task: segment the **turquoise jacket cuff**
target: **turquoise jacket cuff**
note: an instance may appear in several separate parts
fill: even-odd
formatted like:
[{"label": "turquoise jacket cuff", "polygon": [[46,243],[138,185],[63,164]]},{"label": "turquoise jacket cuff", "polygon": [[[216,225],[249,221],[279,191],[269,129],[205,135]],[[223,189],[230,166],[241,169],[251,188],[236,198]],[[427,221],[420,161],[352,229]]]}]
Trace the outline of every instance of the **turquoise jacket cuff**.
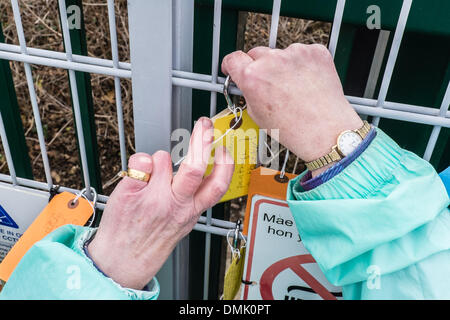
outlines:
[{"label": "turquoise jacket cuff", "polygon": [[0,294],[1,299],[51,300],[56,299],[79,300],[152,300],[157,299],[159,292],[159,285],[155,277],[147,286],[147,290],[136,290],[123,287],[110,278],[106,277],[96,269],[91,260],[83,252],[83,243],[95,233],[95,229],[71,225],[66,225],[57,229],[35,244],[30,249],[21,260],[8,280]]},{"label": "turquoise jacket cuff", "polygon": [[160,289],[158,281],[155,277],[141,290],[123,287],[112,279],[104,274],[95,264],[89,256],[88,257],[83,249],[86,242],[91,240],[95,235],[97,228],[84,228],[84,229],[77,241],[75,242],[73,247],[74,251],[82,256],[87,260],[89,264],[93,266],[95,270],[107,279],[108,279],[115,285],[117,289],[121,291],[132,300],[153,300],[157,298],[159,294]]},{"label": "turquoise jacket cuff", "polygon": [[450,217],[448,213],[449,198],[441,180],[431,165],[414,154],[402,149],[381,130],[377,129],[377,136],[363,153],[344,170],[327,182],[309,191],[305,191],[298,182],[306,172],[289,182],[287,200],[305,247],[311,253],[330,282],[336,285],[344,285],[367,280],[367,269],[374,264],[385,274],[400,270],[433,254],[450,248]]}]

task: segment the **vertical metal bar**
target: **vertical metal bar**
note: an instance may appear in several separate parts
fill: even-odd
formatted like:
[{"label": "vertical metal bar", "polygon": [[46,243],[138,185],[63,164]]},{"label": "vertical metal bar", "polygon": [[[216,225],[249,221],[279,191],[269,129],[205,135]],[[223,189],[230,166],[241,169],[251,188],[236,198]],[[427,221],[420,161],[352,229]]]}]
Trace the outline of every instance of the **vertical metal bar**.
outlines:
[{"label": "vertical metal bar", "polygon": [[[33,179],[33,176],[31,162],[29,156],[22,122],[15,88],[9,61],[5,60],[0,60],[0,97],[2,97],[0,108],[4,122],[5,130],[10,148],[13,162],[17,176],[22,178]],[[0,43],[5,43],[1,22],[0,23]]]},{"label": "vertical metal bar", "polygon": [[299,159],[298,156],[296,156],[294,166],[292,172],[292,174],[295,174]]},{"label": "vertical metal bar", "polygon": [[334,58],[336,50],[339,34],[340,29],[343,17],[344,10],[345,6],[345,0],[338,0],[337,3],[333,22],[328,48],[333,58]]},{"label": "vertical metal bar", "polygon": [[[124,127],[123,112],[121,92],[120,81],[120,77],[114,77],[115,94],[116,102],[117,114],[119,137],[119,141],[121,160],[121,164],[122,170],[127,170],[127,155],[126,148]],[[108,0],[107,4],[108,6],[108,12],[111,46],[113,65],[114,68],[119,69],[119,61],[118,46],[116,26],[114,0]]]},{"label": "vertical metal bar", "polygon": [[[193,35],[194,13],[194,0],[173,0],[173,69],[187,71],[191,72],[193,65]],[[189,260],[190,256],[189,247],[189,234],[177,244],[173,253],[173,283],[174,299],[189,299]],[[172,104],[173,120],[172,124],[173,128],[183,128],[191,131],[192,115],[192,89],[188,88],[173,87],[172,96]]]},{"label": "vertical metal bar", "polygon": [[[194,0],[174,0],[173,5],[173,69],[184,73],[190,73],[193,69],[193,39],[194,17]],[[173,87],[173,128],[184,128],[191,131],[192,125],[192,88],[176,87]]]},{"label": "vertical metal bar", "polygon": [[7,138],[5,129],[2,115],[0,114],[0,136],[5,154],[8,167],[9,171],[13,184],[13,185],[17,185],[17,180],[16,173],[12,158],[11,152]]},{"label": "vertical metal bar", "polygon": [[[194,71],[205,75],[211,73],[212,35],[213,31],[211,27],[214,19],[214,7],[211,0],[211,5],[202,5],[199,1],[195,1],[194,40]],[[221,19],[221,29],[227,32],[221,36],[220,51],[219,56],[232,51],[236,50],[238,11],[233,9],[222,10]],[[209,296],[214,298],[219,295],[219,282],[221,270],[221,264],[222,240],[215,237],[211,237],[211,259],[209,268],[210,272]],[[190,264],[191,270],[203,270],[204,256],[204,250],[196,250],[199,246],[203,249],[205,245],[205,239],[204,235],[196,232],[190,234],[190,243],[191,253]],[[201,116],[206,115],[202,106],[209,105],[210,101],[210,94],[195,90],[192,94],[193,98],[192,102],[192,118],[196,119]],[[203,274],[191,272],[189,276],[190,280],[190,286],[189,291],[192,298],[199,299],[203,299]],[[213,216],[225,218],[224,205],[220,203],[213,208]],[[207,76],[207,85],[211,87],[216,87],[220,90],[207,90],[212,91],[222,92],[222,85],[215,85],[211,84],[211,77]],[[219,93],[218,100],[224,100]]]},{"label": "vertical metal bar", "polygon": [[285,174],[287,162],[288,162],[289,156],[290,153],[288,149],[287,148],[285,156],[281,170],[280,177],[283,178]]},{"label": "vertical metal bar", "polygon": [[427,161],[430,161],[431,157],[435,147],[437,141],[441,130],[441,126],[434,126],[430,135],[430,137],[428,141],[426,149],[424,153],[423,159]]},{"label": "vertical metal bar", "polygon": [[[430,161],[433,152],[437,141],[438,139],[441,128],[441,126],[434,126],[429,139],[423,158],[428,161]],[[450,105],[450,82],[449,82],[443,99],[440,108],[439,113],[439,117],[445,117],[445,115]]]},{"label": "vertical metal bar", "polygon": [[[172,114],[171,104],[172,86],[171,80],[172,64],[172,42],[167,40],[172,38],[172,1],[148,0],[144,1],[134,0],[128,0],[130,40],[130,53],[132,74],[133,106],[136,150],[151,154],[159,150],[170,151],[170,139],[172,128],[171,124]],[[149,44],[157,45],[158,50],[148,50]]]},{"label": "vertical metal bar", "polygon": [[[390,83],[393,72],[400,47],[409,14],[412,3],[412,0],[403,0],[403,2],[396,28],[391,48],[382,81],[376,107],[383,107],[386,98]],[[374,117],[372,123],[373,125],[378,126],[380,117]]]},{"label": "vertical metal bar", "polygon": [[[74,70],[69,70],[69,77],[72,94],[73,105],[75,117],[81,159],[83,170],[84,183],[87,190],[86,194],[89,198],[91,195],[91,189],[88,163],[87,159],[85,142],[80,109],[79,99],[78,95],[77,84]],[[62,30],[67,60],[69,61],[73,61],[72,56],[72,48],[70,39],[70,35],[67,18],[67,14],[66,9],[65,0],[59,0],[59,8],[61,16],[61,20]]]},{"label": "vertical metal bar", "polygon": [[[128,15],[130,39],[130,53],[132,76],[133,108],[135,133],[136,151],[151,154],[159,150],[170,151],[171,145],[170,139],[172,130],[172,73],[172,18],[173,10],[172,1],[150,0],[128,0]],[[173,274],[174,266],[173,255],[171,255],[157,275],[161,285],[160,299],[174,299],[173,284]],[[155,46],[154,50],[149,50],[149,45]]]},{"label": "vertical metal bar", "polygon": [[[94,105],[92,97],[91,78],[88,72],[75,71],[76,85],[80,110],[86,155],[90,185],[95,188],[97,192],[102,192],[102,186],[99,155],[96,130]],[[86,56],[88,55],[83,9],[83,0],[65,0],[66,11],[72,18],[74,14],[79,14],[79,25],[73,25],[69,26],[69,39],[71,43],[71,54],[74,61],[77,55]],[[72,111],[75,115],[72,87],[69,79],[71,97]],[[77,136],[77,149],[79,158],[81,159],[80,143]],[[78,8],[78,11],[73,12],[74,8]],[[61,21],[63,15],[59,12]],[[63,55],[67,60],[67,55]],[[70,79],[69,72],[67,77]],[[118,69],[112,69],[115,71]]]},{"label": "vertical metal bar", "polygon": [[373,57],[372,62],[369,73],[368,79],[363,96],[364,98],[368,98],[372,99],[374,95],[375,91],[385,54],[390,34],[390,31],[384,30],[380,30],[379,33],[375,51]]},{"label": "vertical metal bar", "polygon": [[271,23],[269,37],[269,46],[270,48],[274,48],[276,47],[277,35],[279,21],[281,5],[281,0],[273,0],[273,5],[271,19]]},{"label": "vertical metal bar", "polygon": [[[51,173],[50,165],[49,164],[44,135],[37,100],[32,74],[31,67],[28,63],[24,63],[25,74],[29,91],[32,108],[35,119],[36,128],[43,162],[46,179],[49,189],[52,188],[53,184]],[[14,18],[20,46],[22,54],[27,54],[27,50],[25,37],[21,20],[19,5],[17,0],[11,0]]]},{"label": "vertical metal bar", "polygon": [[[222,6],[222,0],[215,0],[214,5],[213,35],[212,51],[211,74],[212,78],[211,83],[215,84],[217,83],[218,73],[219,60],[220,36],[221,14]],[[210,107],[210,117],[214,116],[216,113],[217,92],[211,92]]]},{"label": "vertical metal bar", "polygon": [[[208,299],[209,289],[209,280],[210,264],[211,242],[211,233],[206,231],[205,236],[205,253],[204,268],[203,299],[206,300]],[[212,212],[212,208],[208,208],[206,216],[207,220],[206,221],[206,225],[209,226],[211,225]]]},{"label": "vertical metal bar", "polygon": [[26,41],[21,20],[19,5],[17,0],[11,0],[11,2],[13,13],[14,18],[18,37],[21,50],[21,53],[25,53],[25,55],[27,51],[26,46]]},{"label": "vertical metal bar", "polygon": [[[281,0],[273,0],[273,4],[271,18],[271,24],[269,34],[269,42],[268,46],[271,48],[275,48],[276,46],[277,37],[279,21],[281,6]],[[259,150],[265,150],[265,149],[267,145],[265,139],[266,141],[267,136],[263,130],[259,130],[258,147]],[[259,164],[260,163],[262,159],[258,159]]]},{"label": "vertical metal bar", "polygon": [[[270,48],[275,48],[276,46],[279,21],[281,6],[281,0],[273,0],[273,4],[271,18],[271,24],[269,34],[269,44],[268,44]],[[266,141],[267,136],[263,130],[259,130],[258,145],[258,149],[261,150],[267,150],[265,149],[267,145],[265,139]],[[261,161],[261,159],[258,159],[259,164]]]},{"label": "vertical metal bar", "polygon": [[[218,76],[220,37],[221,16],[222,6],[222,0],[215,0],[214,3],[213,34],[212,53],[211,73],[212,79],[211,83],[216,84]],[[209,280],[211,241],[211,233],[207,232],[205,235],[205,249],[204,272],[204,282],[203,297],[205,300],[208,299],[209,289]],[[216,114],[217,106],[217,92],[211,92],[210,101],[210,118]],[[207,226],[211,226],[212,211],[211,207],[206,211],[207,222]]]}]

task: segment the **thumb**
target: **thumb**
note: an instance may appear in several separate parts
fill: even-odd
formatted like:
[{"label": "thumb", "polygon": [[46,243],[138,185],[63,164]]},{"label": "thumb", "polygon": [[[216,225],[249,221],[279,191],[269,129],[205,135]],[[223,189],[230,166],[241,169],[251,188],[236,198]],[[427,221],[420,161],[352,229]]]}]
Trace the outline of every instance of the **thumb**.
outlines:
[{"label": "thumb", "polygon": [[[147,173],[151,175],[153,168],[153,161],[152,156],[145,153],[136,153],[129,158],[128,165],[128,169],[133,169]],[[117,187],[121,189],[122,192],[132,193],[137,192],[144,188],[147,184],[147,182],[139,180],[125,176],[122,180]]]}]

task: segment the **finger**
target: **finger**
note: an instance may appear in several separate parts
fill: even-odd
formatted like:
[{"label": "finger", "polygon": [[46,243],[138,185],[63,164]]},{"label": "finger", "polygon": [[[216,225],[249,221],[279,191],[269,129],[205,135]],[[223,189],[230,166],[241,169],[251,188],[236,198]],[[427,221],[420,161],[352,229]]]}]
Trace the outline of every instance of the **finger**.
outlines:
[{"label": "finger", "polygon": [[212,172],[203,182],[196,193],[194,197],[195,208],[200,212],[202,212],[211,207],[221,199],[228,189],[234,172],[234,163],[233,159],[225,147],[217,147],[215,151],[215,164]]},{"label": "finger", "polygon": [[224,74],[229,75],[236,84],[239,87],[242,82],[243,77],[245,68],[251,63],[253,62],[253,59],[248,55],[241,51],[236,51],[231,53],[224,57],[222,64],[222,71]]},{"label": "finger", "polygon": [[[153,169],[153,161],[151,156],[145,153],[137,153],[132,155],[129,159],[128,164],[128,168],[138,170],[146,173],[151,174]],[[118,188],[121,188],[123,192],[135,192],[139,191],[144,188],[147,184],[147,182],[128,177],[126,175],[118,185]]]},{"label": "finger", "polygon": [[150,191],[155,188],[165,188],[166,186],[170,186],[172,179],[172,164],[171,157],[169,153],[165,151],[158,151],[152,155],[153,160],[153,168],[152,175],[148,184],[145,188],[145,192]]},{"label": "finger", "polygon": [[214,137],[213,123],[209,118],[203,117],[196,123],[190,140],[190,144],[186,158],[183,160],[177,173],[173,179],[172,188],[174,195],[181,199],[192,197],[202,182],[209,160],[211,156],[212,144]]},{"label": "finger", "polygon": [[248,54],[252,59],[256,60],[263,56],[268,54],[272,49],[268,47],[258,46],[260,47],[257,47],[253,48],[247,52],[247,56]]}]

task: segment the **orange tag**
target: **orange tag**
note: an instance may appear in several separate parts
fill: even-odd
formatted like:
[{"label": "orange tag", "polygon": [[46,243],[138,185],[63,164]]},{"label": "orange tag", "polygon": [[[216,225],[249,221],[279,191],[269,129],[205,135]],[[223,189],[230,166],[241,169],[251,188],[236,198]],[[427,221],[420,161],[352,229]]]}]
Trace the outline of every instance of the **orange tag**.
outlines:
[{"label": "orange tag", "polygon": [[91,205],[87,200],[81,197],[72,205],[73,201],[77,195],[67,192],[62,192],[54,197],[18,240],[0,264],[0,279],[6,282],[21,259],[25,254],[34,244],[59,227],[69,224],[84,226],[93,212]]},{"label": "orange tag", "polygon": [[261,195],[276,199],[285,200],[288,186],[288,181],[296,177],[296,175],[294,174],[285,173],[284,179],[280,179],[280,171],[278,171],[261,166],[251,171],[249,187],[248,188],[248,197],[244,221],[243,234],[247,236],[249,225],[251,204],[253,195]]}]

